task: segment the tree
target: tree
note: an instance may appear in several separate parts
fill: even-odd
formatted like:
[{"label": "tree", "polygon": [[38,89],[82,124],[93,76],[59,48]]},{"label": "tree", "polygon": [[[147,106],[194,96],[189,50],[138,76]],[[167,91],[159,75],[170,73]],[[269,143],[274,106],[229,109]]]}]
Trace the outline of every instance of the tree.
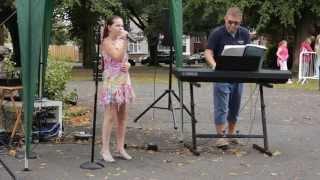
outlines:
[{"label": "tree", "polygon": [[3,45],[5,41],[6,36],[5,27],[4,28],[5,24],[4,23],[8,21],[10,17],[13,12],[14,9],[13,0],[6,0],[1,4],[0,5],[0,45]]},{"label": "tree", "polygon": [[140,0],[130,1],[126,0],[123,4],[126,9],[128,9],[128,13],[129,19],[133,22],[143,31],[146,36],[148,41],[148,45],[150,56],[151,61],[150,61],[149,65],[158,65],[157,58],[157,49],[159,41],[159,37],[161,33],[165,32],[166,25],[164,19],[169,17],[165,17],[165,9],[168,9],[168,0]]},{"label": "tree", "polygon": [[21,65],[20,60],[20,55],[19,38],[18,31],[17,16],[15,13],[15,7],[14,0],[2,0],[2,1],[0,4],[0,22],[4,22],[6,19],[5,25],[9,32],[12,39],[13,49],[13,58],[16,63],[17,67]]},{"label": "tree", "polygon": [[[207,24],[213,25],[220,22],[222,16],[224,16],[226,8],[233,5],[239,6],[244,11],[243,24],[248,27],[256,29],[258,33],[267,35],[271,37],[272,42],[277,42],[281,39],[285,39],[289,40],[289,44],[293,44],[294,52],[294,63],[293,71],[297,70],[299,50],[300,43],[308,36],[318,34],[320,29],[320,5],[319,0],[311,0],[307,1],[299,0],[235,0],[208,0],[204,1],[200,0],[184,0],[185,7],[184,10],[191,15],[186,14],[185,17],[198,17],[196,18],[185,18],[185,25],[187,30],[191,32],[199,32],[198,27],[204,28],[202,32],[207,32],[209,27],[199,24],[199,19]],[[213,21],[210,24],[210,17]],[[206,17],[209,17],[208,21]]]},{"label": "tree", "polygon": [[109,16],[114,12],[118,12],[120,8],[120,3],[116,0],[59,0],[56,4],[56,14],[63,14],[63,18],[64,17],[71,22],[70,33],[71,38],[76,40],[79,42],[81,55],[83,62],[83,66],[88,68],[92,67],[93,61],[97,56],[95,46],[97,41],[96,36],[97,29],[99,29],[99,21]]},{"label": "tree", "polygon": [[209,0],[211,1],[191,0],[185,0],[183,3],[183,14],[184,30],[185,34],[189,34],[198,35],[204,34],[208,36],[212,28],[217,26],[221,24],[222,23],[225,12],[226,6],[227,6],[226,1],[215,1]]},{"label": "tree", "polygon": [[297,0],[290,0],[292,1],[285,0],[271,1],[273,0],[263,1],[249,1],[252,3],[246,3],[250,0],[242,0],[238,2],[245,8],[249,11],[246,12],[252,12],[247,14],[249,21],[257,28],[258,32],[267,34],[272,35],[274,41],[278,41],[281,39],[287,39],[293,46],[294,51],[293,54],[294,58],[293,63],[293,71],[297,71],[298,59],[300,48],[300,43],[307,37],[311,35],[316,35],[319,31],[319,27],[320,7],[319,0],[311,0],[307,1]]}]

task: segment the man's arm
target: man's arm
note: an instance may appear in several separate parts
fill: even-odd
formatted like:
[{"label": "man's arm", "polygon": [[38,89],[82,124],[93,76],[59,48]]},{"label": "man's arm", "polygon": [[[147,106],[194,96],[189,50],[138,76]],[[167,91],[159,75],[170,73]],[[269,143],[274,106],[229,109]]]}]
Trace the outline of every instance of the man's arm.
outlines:
[{"label": "man's arm", "polygon": [[204,54],[206,61],[211,68],[214,69],[215,69],[216,65],[216,63],[213,55],[213,51],[210,49],[206,49],[204,53]]}]

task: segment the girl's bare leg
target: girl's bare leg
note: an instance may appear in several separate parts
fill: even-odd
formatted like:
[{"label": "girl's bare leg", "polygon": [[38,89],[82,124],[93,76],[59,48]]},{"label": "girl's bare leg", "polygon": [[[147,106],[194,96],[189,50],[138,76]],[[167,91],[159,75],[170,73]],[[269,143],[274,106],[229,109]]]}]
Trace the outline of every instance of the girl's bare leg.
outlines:
[{"label": "girl's bare leg", "polygon": [[104,114],[104,119],[102,129],[102,145],[101,154],[104,160],[108,162],[113,162],[115,161],[112,156],[110,152],[110,138],[112,130],[112,125],[113,127],[114,120],[116,117],[116,110],[114,106],[112,105],[107,105]]},{"label": "girl's bare leg", "polygon": [[129,160],[133,158],[126,152],[124,148],[126,131],[127,121],[128,117],[127,106],[126,104],[121,104],[117,113],[117,125],[118,123],[116,135],[117,137],[117,149],[116,149],[118,153],[119,153],[121,157],[127,160]]}]

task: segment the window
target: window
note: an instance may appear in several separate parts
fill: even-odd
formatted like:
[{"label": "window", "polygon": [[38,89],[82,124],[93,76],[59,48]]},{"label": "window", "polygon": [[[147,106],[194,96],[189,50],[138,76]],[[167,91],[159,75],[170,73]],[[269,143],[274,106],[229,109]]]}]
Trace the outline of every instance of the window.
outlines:
[{"label": "window", "polygon": [[201,41],[201,40],[200,36],[194,36],[194,43],[200,43]]},{"label": "window", "polygon": [[141,53],[141,43],[139,42],[130,42],[129,45],[129,52],[132,53]]}]

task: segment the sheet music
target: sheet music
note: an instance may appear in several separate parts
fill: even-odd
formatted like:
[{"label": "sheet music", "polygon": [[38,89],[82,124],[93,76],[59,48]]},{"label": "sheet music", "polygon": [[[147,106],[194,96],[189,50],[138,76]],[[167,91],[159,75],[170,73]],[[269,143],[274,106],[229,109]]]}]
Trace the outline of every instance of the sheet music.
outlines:
[{"label": "sheet music", "polygon": [[225,45],[223,50],[221,56],[243,56],[244,50],[246,46],[244,45]]},{"label": "sheet music", "polygon": [[221,54],[221,56],[243,56],[246,48],[250,47],[254,47],[258,49],[262,49],[264,50],[268,49],[264,46],[253,44],[248,44],[246,45],[225,45],[223,50]]}]

